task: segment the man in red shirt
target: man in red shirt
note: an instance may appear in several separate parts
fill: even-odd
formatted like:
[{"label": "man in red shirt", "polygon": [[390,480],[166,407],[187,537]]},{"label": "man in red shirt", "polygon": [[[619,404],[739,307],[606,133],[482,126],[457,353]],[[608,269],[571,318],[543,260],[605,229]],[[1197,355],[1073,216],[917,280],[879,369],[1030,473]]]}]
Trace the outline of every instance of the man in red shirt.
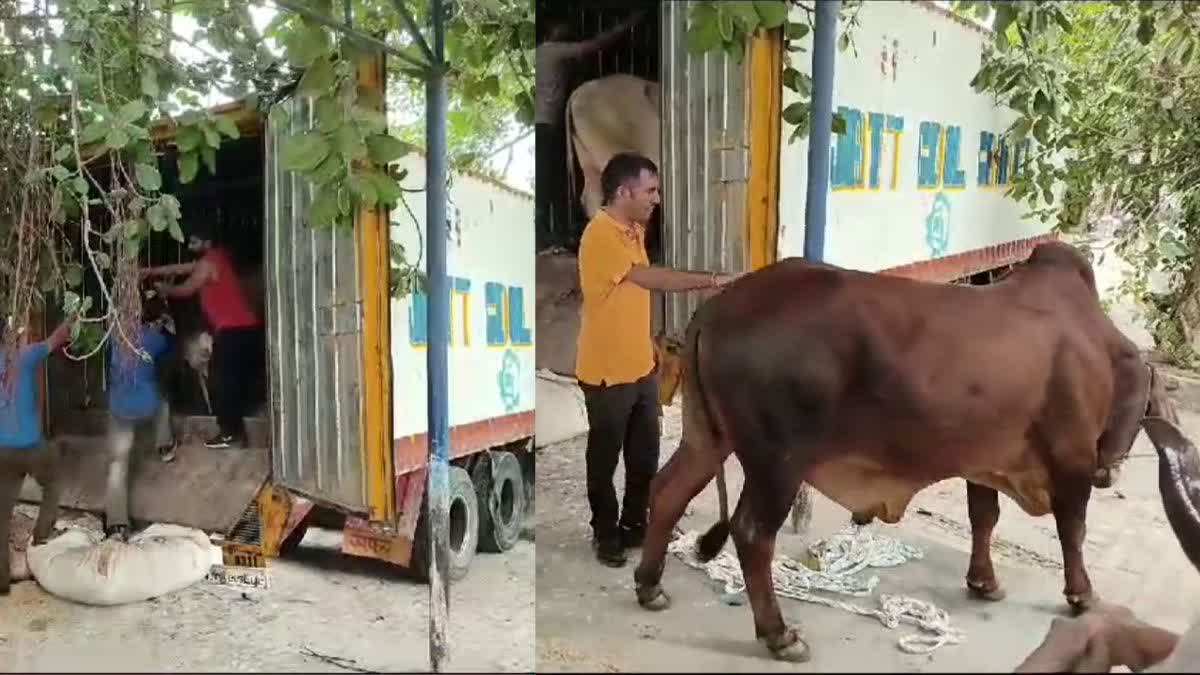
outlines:
[{"label": "man in red shirt", "polygon": [[157,288],[163,297],[181,299],[198,294],[201,307],[213,332],[212,374],[215,397],[214,404],[219,432],[205,444],[210,448],[227,448],[245,440],[244,419],[252,402],[253,386],[265,362],[265,336],[263,322],[244,290],[227,249],[214,243],[210,233],[195,230],[189,237],[189,249],[200,257],[194,262],[144,269],[142,277],[165,277],[188,275],[183,283],[174,286],[159,281]]}]

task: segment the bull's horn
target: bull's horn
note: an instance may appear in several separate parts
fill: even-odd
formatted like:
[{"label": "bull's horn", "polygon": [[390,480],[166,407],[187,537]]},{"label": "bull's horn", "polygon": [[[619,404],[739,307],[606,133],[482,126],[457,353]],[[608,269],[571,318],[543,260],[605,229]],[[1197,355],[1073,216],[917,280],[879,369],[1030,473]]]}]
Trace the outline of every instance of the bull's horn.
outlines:
[{"label": "bull's horn", "polygon": [[1188,440],[1176,425],[1165,419],[1156,417],[1147,417],[1142,420],[1142,426],[1156,449],[1159,459],[1159,487],[1166,515],[1177,538],[1186,555],[1195,567],[1200,571],[1200,455],[1192,442]]}]

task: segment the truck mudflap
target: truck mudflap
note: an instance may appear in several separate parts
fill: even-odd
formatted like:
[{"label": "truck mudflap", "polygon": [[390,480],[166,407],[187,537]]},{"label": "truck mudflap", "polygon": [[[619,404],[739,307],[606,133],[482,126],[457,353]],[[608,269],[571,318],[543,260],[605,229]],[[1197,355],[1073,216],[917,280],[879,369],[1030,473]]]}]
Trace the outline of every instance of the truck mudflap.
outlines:
[{"label": "truck mudflap", "polygon": [[[268,448],[242,448],[211,450],[201,446],[187,445],[179,448],[175,460],[169,463],[162,463],[154,452],[144,452],[130,466],[130,517],[136,522],[170,523],[224,535],[231,532],[247,510],[248,505],[254,504],[270,473],[270,457]],[[104,438],[92,436],[60,436],[62,449],[60,505],[65,508],[87,511],[103,516],[109,460]],[[41,499],[41,487],[31,477],[26,479],[21,492],[21,500],[38,504]]]}]

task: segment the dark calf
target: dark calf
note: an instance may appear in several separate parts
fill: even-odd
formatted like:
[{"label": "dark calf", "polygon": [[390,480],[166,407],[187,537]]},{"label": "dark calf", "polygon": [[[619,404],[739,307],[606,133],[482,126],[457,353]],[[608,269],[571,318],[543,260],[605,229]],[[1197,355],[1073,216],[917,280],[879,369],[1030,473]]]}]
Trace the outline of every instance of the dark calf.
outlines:
[{"label": "dark calf", "polygon": [[9,541],[13,511],[26,475],[32,475],[42,488],[42,500],[33,532],[33,545],[39,545],[45,542],[50,536],[59,511],[60,484],[59,479],[60,448],[58,440],[50,440],[33,449],[20,449],[0,448],[0,595],[7,594],[10,589],[11,566]]}]

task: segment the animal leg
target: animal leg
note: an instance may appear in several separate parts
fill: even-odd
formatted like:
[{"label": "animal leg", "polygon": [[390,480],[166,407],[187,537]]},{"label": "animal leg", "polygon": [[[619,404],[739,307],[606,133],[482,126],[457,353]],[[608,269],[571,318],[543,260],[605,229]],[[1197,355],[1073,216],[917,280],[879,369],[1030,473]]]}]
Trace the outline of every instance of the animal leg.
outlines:
[{"label": "animal leg", "polygon": [[776,659],[798,663],[808,661],[811,657],[810,649],[797,630],[788,628],[784,621],[773,586],[772,569],[777,533],[784,522],[794,500],[800,481],[798,476],[793,478],[790,471],[781,471],[768,478],[755,477],[750,469],[745,466],[747,477],[732,520],[732,534],[739,558],[754,619],[756,636],[771,652]]},{"label": "animal leg", "polygon": [[199,382],[206,406],[209,415],[213,414],[212,405],[208,387],[207,385],[208,379],[206,375],[200,375]]},{"label": "animal leg", "polygon": [[[44,544],[49,538],[59,514],[62,483],[60,474],[62,450],[61,441],[56,438],[46,441],[42,456],[33,468],[33,473],[42,490],[42,498],[32,535],[32,544],[37,545]],[[19,494],[20,482],[16,487]]]},{"label": "animal leg", "polygon": [[1092,586],[1085,567],[1082,548],[1085,539],[1087,506],[1092,488],[1090,474],[1060,480],[1052,500],[1052,506],[1063,555],[1065,583],[1063,592],[1069,605],[1078,613],[1089,608],[1095,600]]},{"label": "animal leg", "polygon": [[670,599],[663,590],[660,582],[664,571],[666,554],[672,531],[690,502],[715,475],[716,469],[708,453],[697,452],[684,437],[676,451],[651,481],[647,527],[642,547],[641,559],[634,575],[636,592],[640,606],[653,611],[660,611],[670,606]]},{"label": "animal leg", "polygon": [[966,581],[970,593],[977,598],[995,601],[1004,600],[1005,594],[996,578],[990,554],[990,549],[992,534],[1000,515],[998,493],[995,489],[967,481],[968,512],[972,533],[972,551]]},{"label": "animal leg", "polygon": [[9,594],[11,580],[10,543],[11,523],[15,504],[24,479],[24,472],[17,469],[20,463],[16,458],[4,457],[8,461],[6,466],[0,464],[0,596]]}]

